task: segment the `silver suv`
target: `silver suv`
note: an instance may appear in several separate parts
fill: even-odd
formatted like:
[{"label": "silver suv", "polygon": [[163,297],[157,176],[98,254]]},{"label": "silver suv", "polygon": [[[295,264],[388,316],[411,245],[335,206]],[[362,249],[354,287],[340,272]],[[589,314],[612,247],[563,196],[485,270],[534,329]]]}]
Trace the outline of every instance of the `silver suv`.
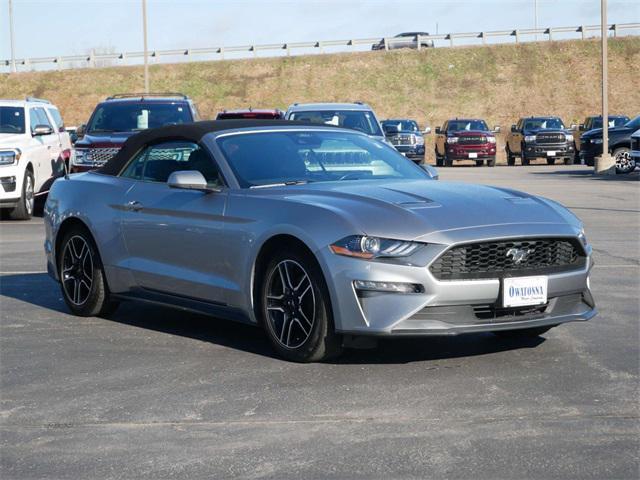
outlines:
[{"label": "silver suv", "polygon": [[293,120],[321,124],[333,125],[348,128],[362,132],[373,138],[388,143],[380,124],[372,109],[369,105],[359,102],[353,103],[309,103],[303,104],[295,103],[289,107],[285,115],[285,120]]}]

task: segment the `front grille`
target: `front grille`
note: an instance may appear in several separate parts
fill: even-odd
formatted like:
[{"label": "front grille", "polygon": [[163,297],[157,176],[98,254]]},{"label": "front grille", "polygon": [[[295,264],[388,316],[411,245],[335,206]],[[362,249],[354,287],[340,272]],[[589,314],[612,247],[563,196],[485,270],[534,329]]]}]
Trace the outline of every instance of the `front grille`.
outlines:
[{"label": "front grille", "polygon": [[548,144],[553,144],[562,143],[566,141],[565,134],[561,133],[540,133],[536,135],[536,142],[543,144],[547,143]]},{"label": "front grille", "polygon": [[487,136],[473,136],[469,135],[467,136],[460,136],[458,140],[459,145],[460,144],[483,144],[487,142],[486,137]]},{"label": "front grille", "polygon": [[91,162],[95,165],[101,165],[105,163],[118,153],[120,148],[107,147],[103,148],[91,148],[88,150],[89,160]]},{"label": "front grille", "polygon": [[430,270],[435,277],[440,280],[500,278],[506,276],[536,274],[546,274],[577,269],[584,266],[586,259],[583,249],[577,239],[552,239],[530,239],[495,241],[459,245],[447,250],[430,266]]},{"label": "front grille", "polygon": [[472,307],[476,318],[483,320],[500,320],[505,321],[530,319],[544,314],[548,307],[549,303],[548,302],[544,304],[536,306],[516,307],[500,307],[493,304],[479,305]]}]

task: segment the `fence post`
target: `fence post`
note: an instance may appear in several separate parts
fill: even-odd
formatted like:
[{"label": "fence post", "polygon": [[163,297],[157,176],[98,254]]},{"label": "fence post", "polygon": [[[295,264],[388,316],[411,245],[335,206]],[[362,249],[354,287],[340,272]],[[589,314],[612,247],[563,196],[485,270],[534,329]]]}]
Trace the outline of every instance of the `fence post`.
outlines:
[{"label": "fence post", "polygon": [[416,35],[417,46],[417,50],[420,51],[421,49],[421,37],[418,33],[418,35]]},{"label": "fence post", "polygon": [[448,35],[450,42],[450,46],[452,47],[454,46],[453,39],[454,38],[452,34],[450,34]]},{"label": "fence post", "polygon": [[221,59],[223,60],[225,59],[224,52],[224,47],[220,47],[219,52],[221,55]]},{"label": "fence post", "polygon": [[57,66],[57,70],[62,70],[62,59],[61,57],[57,57],[56,60]]},{"label": "fence post", "polygon": [[552,28],[550,27],[549,26],[548,31],[549,41],[552,41],[553,40],[552,35]]},{"label": "fence post", "polygon": [[320,53],[320,54],[324,54],[324,48],[323,43],[319,41],[318,44],[319,49]]},{"label": "fence post", "polygon": [[482,39],[482,44],[485,45],[486,45],[486,37],[485,32],[481,32],[480,35]]},{"label": "fence post", "polygon": [[580,27],[581,33],[581,39],[584,40],[585,40],[586,36],[585,35],[585,25],[583,25]]},{"label": "fence post", "polygon": [[617,36],[617,24],[613,24],[612,27],[614,33],[613,37],[616,38]]},{"label": "fence post", "polygon": [[385,51],[388,51],[389,49],[387,38],[386,37],[383,39],[384,43],[384,47]]},{"label": "fence post", "polygon": [[89,62],[89,67],[93,68],[96,66],[95,57],[95,50],[91,48],[88,60]]},{"label": "fence post", "polygon": [[516,44],[519,43],[519,31],[517,28],[515,31],[514,29],[515,36],[515,40]]}]

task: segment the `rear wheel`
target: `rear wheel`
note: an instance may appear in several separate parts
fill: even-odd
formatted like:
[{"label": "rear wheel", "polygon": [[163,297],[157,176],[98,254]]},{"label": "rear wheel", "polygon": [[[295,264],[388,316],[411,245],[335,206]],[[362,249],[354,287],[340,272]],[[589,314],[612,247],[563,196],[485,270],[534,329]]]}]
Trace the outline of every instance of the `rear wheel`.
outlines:
[{"label": "rear wheel", "polygon": [[564,164],[567,165],[573,165],[574,163],[574,158],[572,157],[568,157],[564,159]]},{"label": "rear wheel", "polygon": [[616,173],[621,174],[626,174],[631,172],[636,168],[636,163],[631,157],[630,153],[630,149],[626,147],[621,147],[614,150],[613,155],[615,161],[616,167]]},{"label": "rear wheel", "polygon": [[546,161],[548,165],[554,165],[556,160],[555,158],[547,158]]},{"label": "rear wheel", "polygon": [[527,338],[536,337],[541,335],[545,333],[557,325],[551,325],[551,326],[528,328],[515,330],[502,330],[492,332],[497,336],[503,338]]},{"label": "rear wheel", "polygon": [[67,305],[73,314],[84,317],[93,316],[107,316],[117,308],[118,303],[111,300],[102,264],[95,244],[91,236],[86,229],[78,227],[72,229],[64,235],[61,245],[59,259],[58,269],[63,297]]},{"label": "rear wheel", "polygon": [[309,254],[295,249],[283,248],[274,253],[262,274],[259,290],[258,315],[273,347],[281,356],[289,360],[300,362],[311,362],[323,360],[341,354],[341,338],[335,332],[329,295],[324,277],[316,261]]},{"label": "rear wheel", "polygon": [[480,167],[484,165],[484,160],[476,160],[476,162],[475,162],[477,167]]},{"label": "rear wheel", "polygon": [[443,159],[438,153],[437,148],[433,151],[435,152],[436,166],[441,167],[443,166]]},{"label": "rear wheel", "polygon": [[18,204],[10,211],[10,218],[14,220],[27,220],[32,217],[34,209],[34,178],[33,174],[30,170],[26,170],[24,176],[20,199],[19,199]]},{"label": "rear wheel", "polygon": [[520,158],[522,166],[526,166],[530,164],[530,159],[526,157],[524,145],[521,148]]},{"label": "rear wheel", "polygon": [[[513,154],[511,152],[507,144],[507,146],[505,149],[507,160],[507,164],[510,166],[514,166],[515,164],[515,158]],[[495,164],[495,160],[494,158],[494,162]]]}]

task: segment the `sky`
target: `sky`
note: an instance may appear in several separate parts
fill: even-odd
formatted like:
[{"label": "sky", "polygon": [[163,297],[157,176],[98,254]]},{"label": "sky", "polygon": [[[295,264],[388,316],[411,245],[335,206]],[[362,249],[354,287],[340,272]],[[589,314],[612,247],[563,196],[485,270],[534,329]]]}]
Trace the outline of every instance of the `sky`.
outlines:
[{"label": "sky", "polygon": [[[522,28],[533,28],[535,0],[299,0],[147,0],[149,49],[153,50],[276,43],[287,42],[391,36],[401,31],[420,31],[445,33]],[[141,0],[13,0],[16,58],[85,54],[92,48],[114,52],[143,50]],[[564,26],[600,23],[600,0],[538,0],[538,26]],[[640,0],[608,0],[609,23],[640,22]],[[0,59],[10,59],[8,0],[0,0]]]}]

